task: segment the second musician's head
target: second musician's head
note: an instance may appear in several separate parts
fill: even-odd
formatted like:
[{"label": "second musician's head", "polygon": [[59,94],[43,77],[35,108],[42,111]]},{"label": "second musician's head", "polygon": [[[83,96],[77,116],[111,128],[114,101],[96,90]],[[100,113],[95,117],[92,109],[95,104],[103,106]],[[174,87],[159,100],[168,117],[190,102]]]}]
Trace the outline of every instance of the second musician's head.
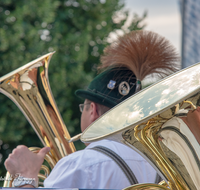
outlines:
[{"label": "second musician's head", "polygon": [[105,48],[104,53],[101,57],[101,64],[99,68],[100,74],[96,76],[86,89],[77,90],[75,93],[78,97],[85,99],[84,105],[82,105],[83,109],[81,120],[81,127],[82,131],[100,116],[110,109],[142,89],[141,81],[148,75],[157,74],[162,77],[170,74],[178,70],[177,64],[179,60],[179,57],[175,49],[168,40],[154,32],[146,31],[133,31],[120,37],[113,43],[109,46]]}]

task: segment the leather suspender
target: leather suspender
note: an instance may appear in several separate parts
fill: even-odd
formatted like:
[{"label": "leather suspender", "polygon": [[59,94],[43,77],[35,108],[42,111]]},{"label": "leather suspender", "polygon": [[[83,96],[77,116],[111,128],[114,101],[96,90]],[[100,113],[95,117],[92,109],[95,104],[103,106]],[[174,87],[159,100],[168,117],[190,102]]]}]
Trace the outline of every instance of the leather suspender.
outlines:
[{"label": "leather suspender", "polygon": [[137,179],[134,174],[130,168],[120,156],[113,151],[109,149],[106,147],[101,146],[97,146],[92,148],[90,149],[92,149],[100,152],[108,156],[116,162],[117,164],[122,170],[126,176],[129,181],[131,185],[136,184],[138,183]]}]

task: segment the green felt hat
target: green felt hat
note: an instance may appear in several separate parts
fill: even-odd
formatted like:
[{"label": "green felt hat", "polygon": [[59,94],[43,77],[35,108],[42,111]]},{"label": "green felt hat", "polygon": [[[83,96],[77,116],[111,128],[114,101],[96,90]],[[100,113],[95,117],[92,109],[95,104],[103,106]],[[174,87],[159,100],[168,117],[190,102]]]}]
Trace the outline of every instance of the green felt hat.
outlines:
[{"label": "green felt hat", "polygon": [[86,90],[80,89],[75,92],[76,96],[104,105],[111,108],[115,106],[119,103],[121,102],[135,93],[136,89],[136,77],[134,73],[130,70],[126,68],[118,67],[120,68],[113,68],[105,71],[95,77]]}]

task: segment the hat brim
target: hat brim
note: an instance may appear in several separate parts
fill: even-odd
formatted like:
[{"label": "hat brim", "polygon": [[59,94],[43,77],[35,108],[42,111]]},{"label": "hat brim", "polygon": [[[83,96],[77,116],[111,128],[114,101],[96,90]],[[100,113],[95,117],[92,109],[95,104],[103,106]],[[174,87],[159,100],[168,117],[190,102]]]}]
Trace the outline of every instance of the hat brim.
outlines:
[{"label": "hat brim", "polygon": [[79,89],[80,90],[76,90],[75,93],[76,96],[84,99],[88,99],[89,100],[100,104],[108,107],[111,108],[117,105],[116,102],[114,102],[108,99],[104,96],[100,95],[99,93],[85,90]]}]

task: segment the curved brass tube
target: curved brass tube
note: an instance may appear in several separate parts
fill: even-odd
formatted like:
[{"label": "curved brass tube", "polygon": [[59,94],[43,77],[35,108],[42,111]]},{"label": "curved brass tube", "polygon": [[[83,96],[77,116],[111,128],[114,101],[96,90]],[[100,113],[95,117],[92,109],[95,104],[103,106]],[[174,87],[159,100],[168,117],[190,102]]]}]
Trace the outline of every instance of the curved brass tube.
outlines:
[{"label": "curved brass tube", "polygon": [[[48,68],[50,60],[54,52],[53,53],[49,53],[31,62],[0,78],[0,92],[8,97],[15,103],[25,116],[35,131],[44,146],[48,146],[51,148],[50,153],[46,156],[46,160],[49,164],[50,168],[53,168],[56,163],[63,157],[71,153],[75,152],[75,147],[72,141],[77,140],[80,136],[80,135],[76,137],[71,139],[71,138],[63,121],[53,97],[49,83],[48,76]],[[31,148],[32,152],[37,152],[39,148]],[[4,184],[4,186],[8,187],[7,180]],[[47,172],[47,167],[42,168]]]}]

